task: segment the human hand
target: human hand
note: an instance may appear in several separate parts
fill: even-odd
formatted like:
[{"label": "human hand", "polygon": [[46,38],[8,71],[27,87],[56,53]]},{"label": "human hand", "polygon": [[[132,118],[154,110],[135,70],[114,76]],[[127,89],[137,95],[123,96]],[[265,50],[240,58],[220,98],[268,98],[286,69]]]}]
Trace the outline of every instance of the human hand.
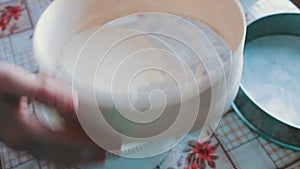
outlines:
[{"label": "human hand", "polygon": [[[51,160],[56,162],[67,163],[102,162],[105,160],[106,152],[91,141],[81,127],[77,119],[75,111],[77,100],[73,101],[71,89],[66,85],[56,80],[47,77],[41,78],[37,78],[37,76],[29,73],[18,67],[11,66],[0,62],[0,140],[13,148],[20,150],[26,150],[37,158]],[[46,105],[55,107],[65,120],[64,131],[53,131],[43,124],[37,118],[35,114],[29,112],[29,103],[34,99]]]}]

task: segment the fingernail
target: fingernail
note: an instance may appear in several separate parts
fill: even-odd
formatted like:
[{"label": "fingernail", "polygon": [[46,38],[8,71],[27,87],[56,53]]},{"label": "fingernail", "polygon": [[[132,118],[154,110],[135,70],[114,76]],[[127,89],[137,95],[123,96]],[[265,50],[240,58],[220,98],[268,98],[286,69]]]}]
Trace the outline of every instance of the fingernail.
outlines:
[{"label": "fingernail", "polygon": [[33,102],[36,114],[38,119],[43,126],[49,129],[53,132],[65,132],[64,125],[64,120],[60,117],[55,108],[47,106],[43,104],[36,101]]}]

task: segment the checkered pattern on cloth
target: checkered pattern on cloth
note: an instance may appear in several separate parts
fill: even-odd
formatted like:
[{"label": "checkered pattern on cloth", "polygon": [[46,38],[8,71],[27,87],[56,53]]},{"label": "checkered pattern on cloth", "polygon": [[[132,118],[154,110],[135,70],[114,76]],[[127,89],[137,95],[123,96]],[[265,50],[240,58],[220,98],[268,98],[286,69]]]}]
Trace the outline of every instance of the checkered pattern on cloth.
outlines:
[{"label": "checkered pattern on cloth", "polygon": [[228,150],[231,150],[256,138],[257,136],[246,126],[243,123],[234,113],[229,113],[221,121],[217,131],[215,132],[219,135],[223,137],[220,138]]},{"label": "checkered pattern on cloth", "polygon": [[[216,161],[217,168],[230,169],[235,169],[239,168],[244,169],[261,169],[284,168],[295,169],[300,168],[300,153],[280,147],[269,142],[258,136],[248,129],[237,116],[233,111],[224,116],[215,134],[211,139],[212,143],[219,143],[219,147],[216,151],[219,157]],[[32,72],[38,71],[38,66],[33,57],[31,37],[32,38],[34,26],[36,24],[39,17],[46,7],[50,4],[51,0],[0,0],[0,10],[7,5],[21,5],[23,10],[19,20],[15,21],[16,26],[10,31],[8,30],[0,36],[0,60],[11,64],[18,65]],[[0,155],[3,169],[35,169],[80,168],[76,166],[60,166],[44,161],[38,161],[25,152],[17,152],[2,143],[0,145]],[[298,12],[298,10],[292,3],[287,0],[240,0],[245,10],[248,23],[256,19],[269,14],[283,12]],[[160,163],[157,168],[178,168],[177,162],[179,157],[181,159],[182,149],[186,144],[182,143],[172,150],[167,158]],[[191,135],[187,139],[197,138]]]}]

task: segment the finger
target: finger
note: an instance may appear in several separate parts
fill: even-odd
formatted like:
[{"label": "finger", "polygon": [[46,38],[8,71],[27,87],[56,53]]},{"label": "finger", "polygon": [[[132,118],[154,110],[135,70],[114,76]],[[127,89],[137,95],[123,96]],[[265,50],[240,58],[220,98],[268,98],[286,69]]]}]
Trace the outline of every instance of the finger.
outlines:
[{"label": "finger", "polygon": [[22,96],[26,96],[32,94],[34,91],[33,85],[36,80],[36,76],[27,72],[22,69],[18,67],[12,66],[5,63],[0,62],[0,82],[1,80],[0,87],[0,92],[13,95],[17,97]]},{"label": "finger", "polygon": [[18,99],[0,94],[0,135],[1,140],[14,148],[21,150],[27,150],[37,157],[65,163],[68,162],[95,162],[104,161],[107,153],[90,140],[83,130],[73,129],[69,128],[63,133],[52,132],[52,131],[44,126],[36,117],[34,113],[30,114],[26,96]]},{"label": "finger", "polygon": [[[5,125],[11,122],[11,119],[15,119],[15,118],[17,115],[17,109],[19,102],[18,104],[18,99],[15,98],[9,95],[4,94],[0,93],[0,126],[4,126],[5,127]],[[9,127],[7,126],[6,126],[7,129]],[[1,127],[0,127],[1,130],[3,128]]]},{"label": "finger", "polygon": [[[29,137],[27,143],[30,143],[25,147],[29,148],[29,152],[30,152],[38,158],[41,158],[55,160],[55,162],[60,162],[64,163],[69,162],[81,163],[86,162],[103,162],[106,157],[106,152],[101,148],[91,142],[87,143],[83,143],[76,139],[72,139],[66,138],[66,135],[60,135],[60,139],[45,140],[45,137]],[[57,137],[57,134],[56,134],[51,137]]]},{"label": "finger", "polygon": [[72,93],[72,89],[71,86],[69,86],[55,79],[50,78],[46,77],[39,77],[37,81],[38,86],[36,87],[35,98],[40,102],[45,104],[49,106],[55,107],[58,111],[60,113],[65,117],[67,118],[71,118],[72,120],[77,119],[76,113],[75,111],[78,106],[77,92]]},{"label": "finger", "polygon": [[26,100],[24,97],[23,102],[21,102],[18,110],[21,110],[17,119],[20,123],[19,125],[20,127],[21,125],[25,132],[32,136],[34,138],[40,138],[44,140],[45,142],[60,143],[75,143],[79,145],[83,145],[88,147],[92,145],[95,147],[93,148],[98,147],[88,136],[84,131],[83,129],[78,127],[68,126],[65,128],[63,132],[55,132],[44,125],[37,117],[34,113],[30,113],[24,109],[26,106]]},{"label": "finger", "polygon": [[20,112],[20,120],[21,118],[24,131],[28,136],[24,140],[25,144],[25,148],[34,155],[35,155],[39,158],[51,159],[57,162],[85,162],[104,161],[106,157],[106,152],[101,148],[93,142],[88,137],[83,130],[73,130],[69,129],[62,133],[53,132],[43,126],[39,120],[34,116],[29,113]]},{"label": "finger", "polygon": [[[1,140],[11,147],[19,149],[24,148],[24,142],[27,138],[27,132],[24,132],[25,127],[24,127],[23,123],[19,123],[22,119],[20,115],[21,114],[27,115],[25,116],[34,115],[33,113],[29,114],[29,107],[27,103],[27,99],[26,97],[18,98],[13,97],[10,95],[0,94],[0,130]],[[39,129],[44,128],[42,125],[35,129]],[[34,123],[36,122],[32,121],[30,121]]]},{"label": "finger", "polygon": [[36,141],[34,145],[29,151],[29,153],[33,154],[36,158],[40,159],[53,161],[56,163],[70,163],[68,164],[80,163],[80,164],[89,162],[102,162],[106,159],[106,154],[102,149],[97,151],[96,149],[92,150],[85,147],[79,147],[78,145],[66,144],[44,144],[40,142]]},{"label": "finger", "polygon": [[48,134],[46,133],[50,133],[51,129],[49,129],[38,120],[37,119],[34,113],[30,113],[29,108],[26,97],[16,98],[9,95],[0,94],[0,135],[2,135],[2,138],[5,139],[8,144],[13,144],[18,141],[25,139],[24,135],[28,135],[29,132],[32,135],[36,135],[43,136]]},{"label": "finger", "polygon": [[37,77],[36,75],[29,73],[18,67],[13,66],[0,62],[0,81],[4,82],[0,84],[0,92],[2,92],[13,95],[17,97],[26,96],[30,98],[37,98],[37,100],[49,106],[53,106],[61,113],[65,116],[70,117],[76,119],[76,115],[75,110],[78,104],[77,95],[78,94],[74,93],[74,98],[72,92],[71,87],[57,80],[47,77]]}]

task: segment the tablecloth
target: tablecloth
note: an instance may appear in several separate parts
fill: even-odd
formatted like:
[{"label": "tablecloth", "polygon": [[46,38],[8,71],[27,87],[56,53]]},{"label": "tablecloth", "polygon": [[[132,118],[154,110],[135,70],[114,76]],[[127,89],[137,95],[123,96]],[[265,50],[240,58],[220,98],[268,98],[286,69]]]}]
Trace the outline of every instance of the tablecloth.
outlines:
[{"label": "tablecloth", "polygon": [[[234,112],[232,111],[226,113],[221,121],[219,126],[207,145],[208,149],[213,147],[214,150],[210,151],[212,158],[205,161],[205,168],[211,168],[210,166],[221,169],[265,169],[282,168],[295,169],[300,168],[300,153],[295,151],[283,148],[264,139],[247,128]],[[0,22],[0,60],[11,64],[20,66],[31,72],[38,72],[38,66],[33,56],[32,47],[32,39],[34,28],[40,15],[51,2],[51,0],[0,0],[0,12],[8,6],[19,6],[22,14],[18,17],[13,19],[8,23]],[[40,169],[63,168],[82,168],[79,166],[61,166],[45,161],[39,161],[25,152],[19,152],[12,149],[0,142],[0,155],[3,169]],[[240,0],[245,10],[247,21],[249,23],[256,19],[269,14],[284,12],[299,12],[298,8],[293,5],[289,0]],[[184,168],[187,154],[183,152],[188,147],[188,141],[197,138],[190,134],[183,142],[170,151],[167,157],[158,164],[156,168],[169,169]],[[141,165],[139,168],[143,168]]]}]

